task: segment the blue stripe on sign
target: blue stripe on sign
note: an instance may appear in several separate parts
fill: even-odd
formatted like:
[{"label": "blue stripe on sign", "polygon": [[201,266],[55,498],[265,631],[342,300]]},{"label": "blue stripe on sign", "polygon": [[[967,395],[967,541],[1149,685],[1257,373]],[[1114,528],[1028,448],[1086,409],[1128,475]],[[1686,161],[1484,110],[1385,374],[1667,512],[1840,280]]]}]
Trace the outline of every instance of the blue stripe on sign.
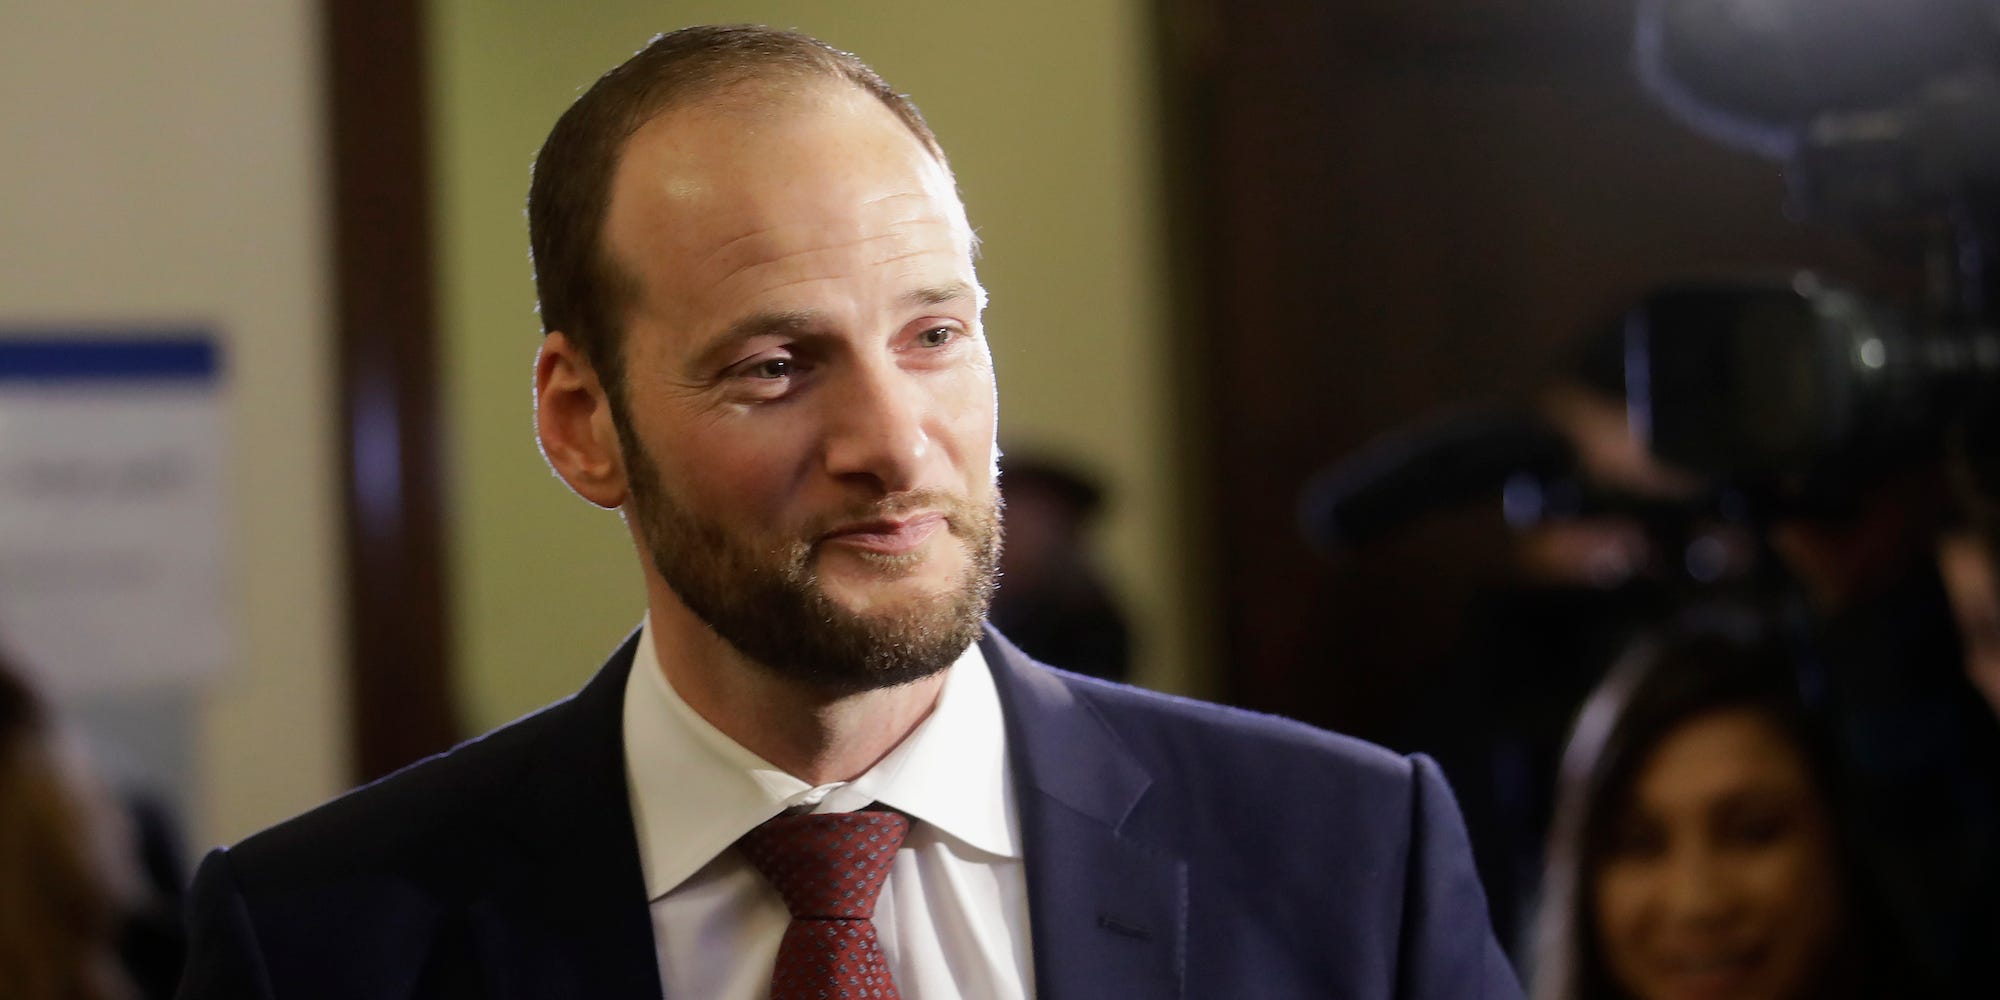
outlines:
[{"label": "blue stripe on sign", "polygon": [[87,380],[211,380],[219,370],[219,352],[212,336],[194,331],[169,331],[141,336],[16,334],[0,330],[0,383]]}]

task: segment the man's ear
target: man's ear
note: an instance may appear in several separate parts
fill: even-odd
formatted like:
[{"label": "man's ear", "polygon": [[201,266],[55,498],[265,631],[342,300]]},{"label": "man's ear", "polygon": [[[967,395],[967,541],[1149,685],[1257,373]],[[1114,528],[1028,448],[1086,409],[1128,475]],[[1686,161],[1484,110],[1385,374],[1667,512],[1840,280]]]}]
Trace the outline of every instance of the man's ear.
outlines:
[{"label": "man's ear", "polygon": [[622,506],[628,497],[628,485],[609,399],[593,367],[574,343],[562,332],[548,332],[537,358],[535,377],[537,433],[544,458],[574,492],[597,506],[610,509]]}]

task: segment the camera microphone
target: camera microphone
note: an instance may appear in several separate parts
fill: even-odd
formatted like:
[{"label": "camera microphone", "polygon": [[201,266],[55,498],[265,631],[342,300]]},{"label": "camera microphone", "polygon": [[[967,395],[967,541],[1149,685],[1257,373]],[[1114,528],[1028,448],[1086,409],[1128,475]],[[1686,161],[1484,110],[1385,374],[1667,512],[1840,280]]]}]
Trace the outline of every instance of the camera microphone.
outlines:
[{"label": "camera microphone", "polygon": [[1655,99],[1683,122],[1717,142],[1780,159],[1792,153],[1801,128],[1822,113],[1873,109],[1891,105],[1935,78],[1981,60],[1993,46],[2000,15],[1991,0],[1642,0],[1637,13],[1634,56],[1638,76]]},{"label": "camera microphone", "polygon": [[1379,438],[1357,454],[1316,474],[1302,493],[1299,511],[1301,532],[1315,546],[1329,555],[1375,541],[1429,514],[1484,498],[1497,498],[1508,480],[1524,472],[1551,479],[1574,470],[1575,453],[1568,441],[1542,421],[1522,413],[1490,410],[1453,415]]}]

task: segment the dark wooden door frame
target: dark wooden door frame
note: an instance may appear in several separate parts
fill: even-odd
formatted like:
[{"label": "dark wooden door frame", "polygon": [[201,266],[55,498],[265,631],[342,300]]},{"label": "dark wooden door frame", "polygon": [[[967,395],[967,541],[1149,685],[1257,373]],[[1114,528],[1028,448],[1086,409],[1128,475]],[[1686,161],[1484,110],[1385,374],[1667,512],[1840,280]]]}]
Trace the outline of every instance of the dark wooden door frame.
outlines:
[{"label": "dark wooden door frame", "polygon": [[320,8],[324,44],[338,372],[350,737],[355,778],[366,781],[449,746],[458,734],[450,683],[449,603],[442,528],[444,451],[439,396],[423,5],[417,0],[324,0]]}]

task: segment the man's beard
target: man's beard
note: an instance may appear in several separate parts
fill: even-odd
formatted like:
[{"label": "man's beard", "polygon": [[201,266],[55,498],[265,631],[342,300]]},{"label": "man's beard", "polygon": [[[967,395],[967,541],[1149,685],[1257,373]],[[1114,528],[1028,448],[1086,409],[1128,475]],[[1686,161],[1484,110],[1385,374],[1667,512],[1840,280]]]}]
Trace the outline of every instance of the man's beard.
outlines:
[{"label": "man's beard", "polygon": [[[747,658],[780,675],[833,694],[848,694],[905,684],[935,674],[953,663],[979,636],[996,583],[1001,534],[998,495],[984,506],[934,490],[902,493],[844,510],[792,539],[776,539],[763,548],[674,497],[649,455],[630,433],[621,433],[633,518],[652,565],[683,603],[716,633]],[[839,604],[825,593],[814,569],[814,538],[833,525],[894,516],[912,510],[935,510],[945,515],[945,526],[968,550],[965,571],[954,588],[890,612],[861,614]],[[887,577],[915,569],[912,555],[871,557]]]}]

